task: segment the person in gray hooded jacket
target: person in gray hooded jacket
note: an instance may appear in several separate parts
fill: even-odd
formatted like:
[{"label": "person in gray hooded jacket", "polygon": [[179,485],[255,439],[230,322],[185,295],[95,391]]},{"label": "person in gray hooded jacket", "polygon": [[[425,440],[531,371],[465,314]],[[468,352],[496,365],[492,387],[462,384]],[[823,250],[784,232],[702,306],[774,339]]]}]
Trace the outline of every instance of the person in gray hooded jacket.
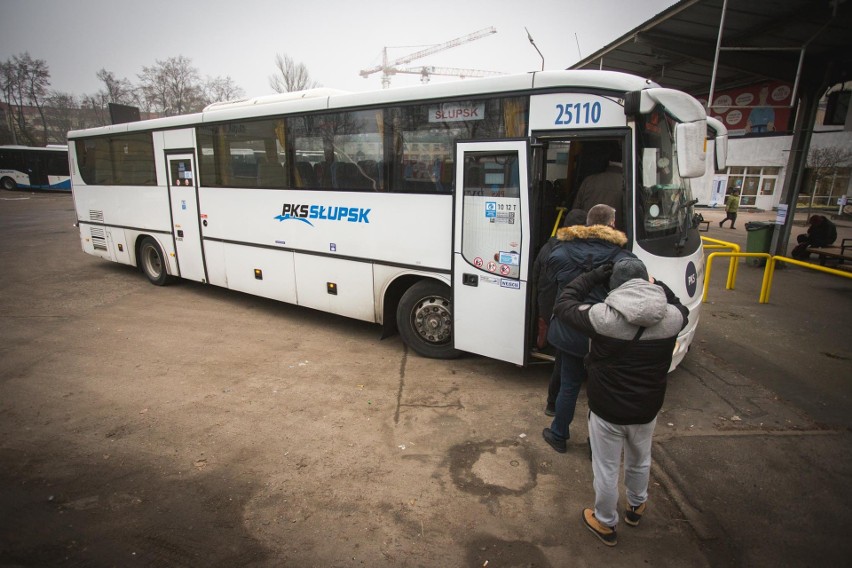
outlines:
[{"label": "person in gray hooded jacket", "polygon": [[[588,375],[589,432],[596,498],[594,509],[583,510],[583,522],[605,545],[616,545],[618,481],[623,448],[627,505],[624,518],[627,525],[636,526],[645,511],[650,470],[652,437],[657,415],[664,401],[667,375],[678,334],[688,323],[688,310],[663,282],[649,279],[644,263],[634,258],[625,258],[612,265],[601,266],[577,278],[568,285],[557,300],[554,312],[562,321],[587,334],[591,340],[590,352],[585,361]],[[608,281],[611,291],[602,303],[590,304],[584,301],[593,288]]]}]

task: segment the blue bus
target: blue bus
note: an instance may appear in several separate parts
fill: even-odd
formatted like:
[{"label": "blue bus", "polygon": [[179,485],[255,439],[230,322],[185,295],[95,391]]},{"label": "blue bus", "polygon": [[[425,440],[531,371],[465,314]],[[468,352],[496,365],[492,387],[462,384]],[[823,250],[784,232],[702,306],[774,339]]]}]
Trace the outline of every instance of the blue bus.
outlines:
[{"label": "blue bus", "polygon": [[18,146],[0,146],[0,187],[6,190],[23,189],[43,189],[67,191],[71,191],[67,146],[34,147]]}]

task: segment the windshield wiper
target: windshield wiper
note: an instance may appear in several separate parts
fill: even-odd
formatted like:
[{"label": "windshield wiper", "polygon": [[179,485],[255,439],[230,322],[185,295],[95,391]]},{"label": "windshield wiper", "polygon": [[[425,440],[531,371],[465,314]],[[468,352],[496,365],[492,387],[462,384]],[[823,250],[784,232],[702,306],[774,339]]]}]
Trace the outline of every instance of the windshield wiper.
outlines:
[{"label": "windshield wiper", "polygon": [[692,199],[681,206],[681,208],[685,210],[685,221],[683,225],[683,230],[675,246],[677,251],[680,252],[683,248],[688,240],[689,236],[689,231],[693,226],[692,222],[694,214],[692,215],[689,214],[691,208],[698,203],[698,199]]}]

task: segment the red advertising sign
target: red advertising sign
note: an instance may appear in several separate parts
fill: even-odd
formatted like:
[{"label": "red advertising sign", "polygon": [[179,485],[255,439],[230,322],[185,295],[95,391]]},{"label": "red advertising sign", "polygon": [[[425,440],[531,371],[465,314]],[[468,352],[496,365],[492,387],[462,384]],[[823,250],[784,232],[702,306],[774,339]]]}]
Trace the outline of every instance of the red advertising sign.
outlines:
[{"label": "red advertising sign", "polygon": [[[714,103],[710,110],[710,115],[722,121],[732,135],[783,131],[788,131],[791,114],[790,104],[792,91],[790,84],[774,81],[769,81],[716,93]],[[703,106],[707,99],[700,100]]]}]

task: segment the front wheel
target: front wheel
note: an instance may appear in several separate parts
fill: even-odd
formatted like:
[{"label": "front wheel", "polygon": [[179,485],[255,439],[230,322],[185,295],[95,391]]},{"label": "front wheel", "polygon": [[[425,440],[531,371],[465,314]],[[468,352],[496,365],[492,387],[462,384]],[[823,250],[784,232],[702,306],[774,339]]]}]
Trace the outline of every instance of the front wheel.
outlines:
[{"label": "front wheel", "polygon": [[152,284],[159,286],[163,286],[169,283],[171,279],[166,270],[166,261],[161,249],[156,240],[151,237],[145,237],[142,241],[139,247],[139,254],[138,263],[142,271]]},{"label": "front wheel", "polygon": [[3,177],[0,181],[0,185],[3,189],[11,191],[17,188],[17,184],[15,180],[9,177]]},{"label": "front wheel", "polygon": [[451,291],[449,287],[436,281],[426,280],[419,282],[407,290],[400,300],[397,310],[397,325],[402,339],[409,347],[422,356],[429,358],[448,359],[457,357],[462,353],[453,347],[452,336],[452,312]]}]

